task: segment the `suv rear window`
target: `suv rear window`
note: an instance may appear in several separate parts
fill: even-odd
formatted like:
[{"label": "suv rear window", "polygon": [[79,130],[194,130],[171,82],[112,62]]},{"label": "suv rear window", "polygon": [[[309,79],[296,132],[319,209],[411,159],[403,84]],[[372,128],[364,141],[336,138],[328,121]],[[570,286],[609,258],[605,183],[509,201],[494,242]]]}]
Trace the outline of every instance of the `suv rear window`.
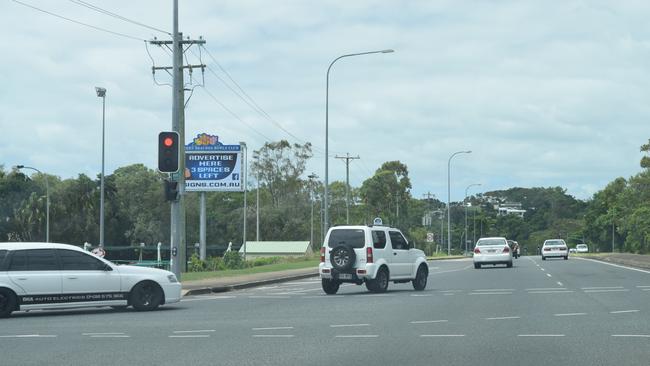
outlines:
[{"label": "suv rear window", "polygon": [[337,229],[331,231],[328,242],[328,247],[333,248],[340,245],[343,245],[354,248],[363,248],[365,245],[365,233],[363,229]]}]

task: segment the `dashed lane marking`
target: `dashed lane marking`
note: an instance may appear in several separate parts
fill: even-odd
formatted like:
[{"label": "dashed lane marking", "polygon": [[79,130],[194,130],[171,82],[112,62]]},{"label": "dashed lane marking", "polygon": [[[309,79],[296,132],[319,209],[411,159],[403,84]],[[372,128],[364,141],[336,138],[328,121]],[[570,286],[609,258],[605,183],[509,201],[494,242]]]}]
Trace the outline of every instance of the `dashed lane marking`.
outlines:
[{"label": "dashed lane marking", "polygon": [[552,275],[547,273],[546,275],[550,278],[551,276],[552,278]]},{"label": "dashed lane marking", "polygon": [[253,331],[273,330],[283,330],[294,329],[294,327],[290,326],[285,326],[281,327],[272,327],[256,328],[252,328]]},{"label": "dashed lane marking", "polygon": [[587,315],[587,313],[586,313],[580,312],[582,313],[565,313],[555,314],[553,315],[557,317],[572,316],[578,316]]},{"label": "dashed lane marking", "polygon": [[622,310],[618,311],[610,311],[610,314],[618,314],[631,313],[635,313],[641,311],[639,310]]},{"label": "dashed lane marking", "polygon": [[419,336],[425,338],[430,337],[428,338],[435,337],[437,338],[442,337],[447,337],[451,338],[458,337],[465,337],[465,335],[463,334],[423,334]]},{"label": "dashed lane marking", "polygon": [[640,334],[613,334],[612,337],[619,337],[636,338],[650,338],[650,335]]},{"label": "dashed lane marking", "polygon": [[208,338],[211,336],[207,334],[193,334],[191,335],[170,335],[167,337],[172,338]]},{"label": "dashed lane marking", "polygon": [[378,335],[336,335],[335,338],[377,338],[380,336]]},{"label": "dashed lane marking", "polygon": [[485,320],[504,320],[515,319],[519,319],[522,317],[518,316],[508,316],[506,317],[497,317],[485,318]]},{"label": "dashed lane marking", "polygon": [[598,293],[615,292],[627,292],[630,290],[628,289],[604,289],[602,290],[586,290],[583,292],[588,293]]},{"label": "dashed lane marking", "polygon": [[561,288],[554,287],[556,288],[529,288],[524,290],[529,291],[538,291],[555,290],[567,290],[567,289],[563,287]]},{"label": "dashed lane marking", "polygon": [[519,334],[518,337],[563,337],[566,335],[562,334]]},{"label": "dashed lane marking", "polygon": [[256,338],[292,338],[295,336],[293,335],[284,335],[282,334],[278,335],[265,334],[261,335],[254,335],[251,337]]},{"label": "dashed lane marking", "polygon": [[512,292],[471,292],[473,293],[469,293],[469,295],[511,295],[514,293]]},{"label": "dashed lane marking", "polygon": [[547,291],[530,291],[527,293],[532,294],[548,294],[565,293],[571,293],[575,292],[572,290],[549,290]]},{"label": "dashed lane marking", "polygon": [[330,325],[331,328],[351,327],[366,327],[371,325],[369,324],[339,324],[337,325]]},{"label": "dashed lane marking", "polygon": [[58,336],[56,335],[48,335],[30,334],[26,334],[24,335],[4,335],[0,336],[0,338],[54,338]]},{"label": "dashed lane marking", "polygon": [[426,320],[422,321],[411,321],[410,324],[426,324],[437,323],[441,323],[448,322],[448,320]]},{"label": "dashed lane marking", "polygon": [[216,332],[216,330],[211,329],[209,330],[183,330],[173,331],[174,334],[182,334],[199,333],[205,333]]},{"label": "dashed lane marking", "polygon": [[611,289],[622,289],[625,287],[619,286],[606,286],[604,287],[583,287],[580,289],[585,290],[594,290]]}]

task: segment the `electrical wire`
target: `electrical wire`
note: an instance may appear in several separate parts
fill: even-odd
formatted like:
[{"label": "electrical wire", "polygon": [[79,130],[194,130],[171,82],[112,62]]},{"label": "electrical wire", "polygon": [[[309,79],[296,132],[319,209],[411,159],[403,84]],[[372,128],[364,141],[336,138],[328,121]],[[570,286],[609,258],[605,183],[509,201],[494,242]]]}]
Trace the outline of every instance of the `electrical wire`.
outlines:
[{"label": "electrical wire", "polygon": [[137,25],[145,28],[166,34],[171,36],[172,34],[170,32],[136,21],[106,10],[88,2],[81,0],[68,0],[77,5],[79,5],[100,13],[113,17],[117,19]]},{"label": "electrical wire", "polygon": [[32,9],[70,22],[87,27],[100,31],[112,34],[118,36],[134,40],[141,41],[147,41],[137,37],[122,33],[113,31],[75,20],[54,13],[34,6],[30,4],[17,0],[11,0],[16,3]]}]

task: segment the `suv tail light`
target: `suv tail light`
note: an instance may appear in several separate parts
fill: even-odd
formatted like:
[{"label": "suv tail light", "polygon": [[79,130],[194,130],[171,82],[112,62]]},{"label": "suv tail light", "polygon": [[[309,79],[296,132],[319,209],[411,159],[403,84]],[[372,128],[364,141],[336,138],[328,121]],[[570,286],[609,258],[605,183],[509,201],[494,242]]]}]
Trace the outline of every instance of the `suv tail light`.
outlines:
[{"label": "suv tail light", "polygon": [[320,252],[320,262],[323,263],[325,262],[325,247],[321,247]]},{"label": "suv tail light", "polygon": [[474,250],[475,255],[476,254],[480,254],[481,253],[479,248],[477,246]]},{"label": "suv tail light", "polygon": [[503,250],[503,253],[508,253],[510,252],[510,248],[507,246],[505,246]]},{"label": "suv tail light", "polygon": [[372,247],[367,247],[366,249],[367,263],[372,263],[374,262],[373,255],[373,251]]}]

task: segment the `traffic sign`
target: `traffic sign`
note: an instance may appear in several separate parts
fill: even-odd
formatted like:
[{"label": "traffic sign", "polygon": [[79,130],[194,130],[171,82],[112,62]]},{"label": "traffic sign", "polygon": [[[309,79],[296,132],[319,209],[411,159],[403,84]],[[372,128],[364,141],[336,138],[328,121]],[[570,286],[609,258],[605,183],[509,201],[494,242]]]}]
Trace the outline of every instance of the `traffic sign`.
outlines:
[{"label": "traffic sign", "polygon": [[432,233],[427,233],[426,241],[429,243],[433,243],[434,241],[434,234]]},{"label": "traffic sign", "polygon": [[105,251],[103,248],[99,247],[92,249],[91,253],[97,256],[102,258],[105,257],[106,252]]}]

